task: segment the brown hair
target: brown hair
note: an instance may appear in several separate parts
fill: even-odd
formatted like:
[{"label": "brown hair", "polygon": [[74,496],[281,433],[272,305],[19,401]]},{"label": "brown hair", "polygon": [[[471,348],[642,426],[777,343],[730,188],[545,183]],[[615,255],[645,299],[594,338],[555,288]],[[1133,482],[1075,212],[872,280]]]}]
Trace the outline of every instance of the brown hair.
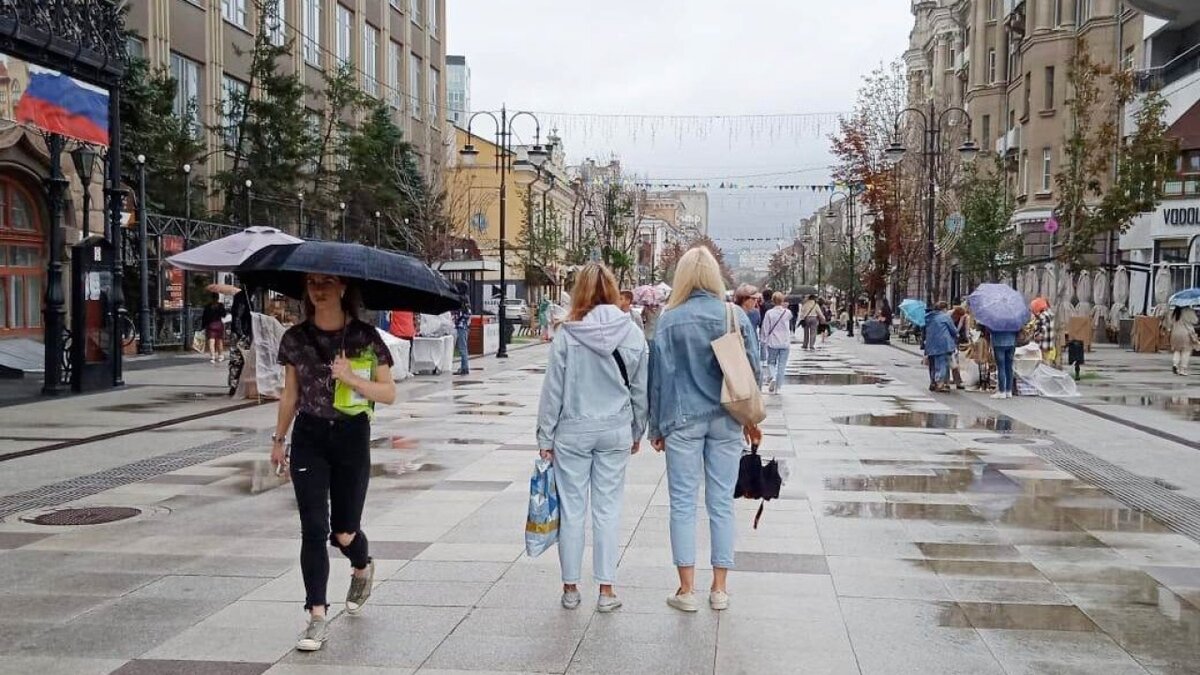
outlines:
[{"label": "brown hair", "polygon": [[[361,294],[357,285],[342,277],[337,277],[345,286],[345,292],[341,297],[340,302],[343,313],[350,319],[359,319],[362,308]],[[308,294],[306,287],[302,296],[303,314],[306,320],[312,319],[315,315],[315,307]]]},{"label": "brown hair", "polygon": [[620,294],[616,280],[610,270],[597,263],[589,263],[577,274],[575,283],[571,294],[572,306],[568,321],[580,321],[595,307],[602,304],[616,305],[619,301]]},{"label": "brown hair", "polygon": [[632,302],[634,296],[631,290],[626,289],[620,291],[620,296],[623,298]]},{"label": "brown hair", "polygon": [[784,293],[779,291],[775,291],[772,296],[771,299],[774,305],[782,305],[785,303],[786,297]]}]

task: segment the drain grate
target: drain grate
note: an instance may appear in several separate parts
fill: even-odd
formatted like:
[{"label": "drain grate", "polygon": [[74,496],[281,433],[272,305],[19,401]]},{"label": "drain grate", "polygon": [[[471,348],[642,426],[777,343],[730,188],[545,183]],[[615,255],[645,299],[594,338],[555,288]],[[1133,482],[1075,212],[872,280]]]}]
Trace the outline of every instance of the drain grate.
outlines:
[{"label": "drain grate", "polygon": [[142,514],[140,509],[129,507],[88,507],[86,508],[72,508],[53,511],[30,518],[22,518],[23,522],[40,525],[55,526],[69,526],[92,525],[114,522],[130,518]]},{"label": "drain grate", "polygon": [[246,450],[264,447],[265,435],[255,433],[210,443],[157,456],[98,472],[39,487],[31,490],[0,497],[0,521],[11,516],[29,511],[50,508],[95,495],[117,487],[141,481]]}]

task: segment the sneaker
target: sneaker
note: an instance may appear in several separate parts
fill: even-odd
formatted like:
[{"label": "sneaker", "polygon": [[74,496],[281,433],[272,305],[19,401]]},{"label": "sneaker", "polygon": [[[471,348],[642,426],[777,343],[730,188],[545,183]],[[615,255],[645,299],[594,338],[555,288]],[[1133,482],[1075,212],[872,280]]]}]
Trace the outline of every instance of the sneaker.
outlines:
[{"label": "sneaker", "polygon": [[563,591],[561,603],[564,608],[569,610],[573,610],[579,607],[581,603],[581,596],[578,590]]},{"label": "sneaker", "polygon": [[723,591],[712,591],[709,598],[710,606],[713,610],[718,610],[718,611],[727,609],[729,605],[729,595]]},{"label": "sneaker", "polygon": [[1003,399],[1007,398],[1007,394],[1004,392],[1000,392],[998,391],[990,396],[991,399]]},{"label": "sneaker", "polygon": [[303,651],[317,651],[323,646],[328,636],[328,629],[326,617],[322,616],[312,616],[305,630],[300,637],[296,645],[296,649]]},{"label": "sneaker", "polygon": [[361,576],[355,575],[352,578],[351,585],[346,598],[346,612],[353,615],[357,615],[371,594],[374,569],[374,563],[372,559],[365,569],[365,574]]},{"label": "sneaker", "polygon": [[669,606],[680,611],[692,613],[699,611],[699,604],[694,593],[681,594],[677,593],[668,597],[667,602]]},{"label": "sneaker", "polygon": [[210,363],[212,364],[216,364],[217,362],[215,358],[210,358]]},{"label": "sneaker", "polygon": [[1010,392],[1005,392],[1005,397],[1006,399],[1010,399],[1013,398],[1013,394],[1010,390]]},{"label": "sneaker", "polygon": [[616,595],[608,595],[600,594],[597,604],[597,611],[601,613],[607,613],[612,612],[618,609],[623,605],[621,601]]},{"label": "sneaker", "polygon": [[226,356],[222,355],[217,358],[218,362],[223,362],[225,361],[225,357]]}]

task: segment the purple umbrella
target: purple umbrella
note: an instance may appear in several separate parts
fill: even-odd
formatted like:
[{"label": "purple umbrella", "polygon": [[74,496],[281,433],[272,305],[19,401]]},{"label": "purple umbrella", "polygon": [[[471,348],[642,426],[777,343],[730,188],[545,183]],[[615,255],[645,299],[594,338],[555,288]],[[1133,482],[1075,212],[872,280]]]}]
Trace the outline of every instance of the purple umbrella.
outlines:
[{"label": "purple umbrella", "polygon": [[1012,288],[1003,284],[982,284],[967,298],[967,303],[976,321],[994,332],[1016,332],[1021,330],[1031,317],[1030,311],[1022,295]]}]

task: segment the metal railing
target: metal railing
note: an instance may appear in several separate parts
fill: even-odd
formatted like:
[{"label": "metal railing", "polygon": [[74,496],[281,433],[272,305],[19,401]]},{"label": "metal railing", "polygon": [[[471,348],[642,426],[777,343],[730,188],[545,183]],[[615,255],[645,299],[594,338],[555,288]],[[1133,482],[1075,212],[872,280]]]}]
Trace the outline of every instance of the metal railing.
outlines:
[{"label": "metal railing", "polygon": [[1135,78],[1138,92],[1143,93],[1160,89],[1187,76],[1200,71],[1200,43],[1197,43],[1165,64],[1135,72]]}]

